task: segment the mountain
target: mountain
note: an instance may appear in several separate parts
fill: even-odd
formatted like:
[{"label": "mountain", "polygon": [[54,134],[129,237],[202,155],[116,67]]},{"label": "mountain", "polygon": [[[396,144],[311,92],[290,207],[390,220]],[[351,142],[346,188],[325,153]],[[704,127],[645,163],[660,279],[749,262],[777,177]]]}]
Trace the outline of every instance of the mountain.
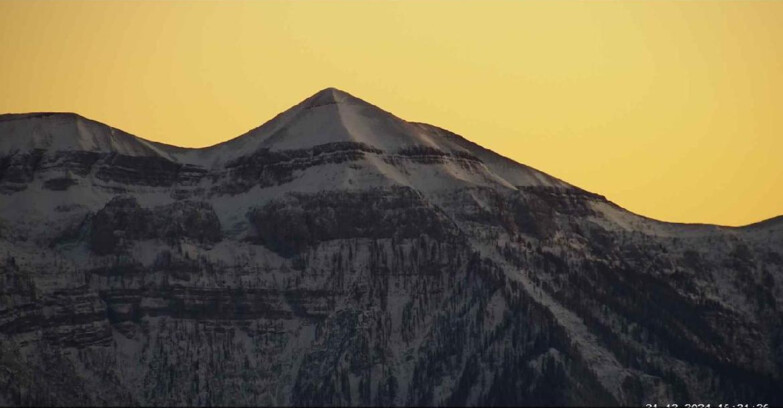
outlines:
[{"label": "mountain", "polygon": [[594,194],[497,154],[446,130],[426,124],[408,122],[345,92],[329,87],[238,138],[204,149],[187,149],[148,141],[72,113],[0,114],[0,405],[629,405],[679,403],[783,403],[780,391],[783,361],[783,217],[740,228],[666,223],[635,215]]}]

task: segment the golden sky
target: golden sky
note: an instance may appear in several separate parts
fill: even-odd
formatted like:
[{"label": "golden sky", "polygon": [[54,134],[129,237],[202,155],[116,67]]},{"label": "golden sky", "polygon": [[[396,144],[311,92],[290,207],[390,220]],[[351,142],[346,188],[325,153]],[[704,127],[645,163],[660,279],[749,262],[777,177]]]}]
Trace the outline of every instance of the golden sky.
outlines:
[{"label": "golden sky", "polygon": [[230,139],[258,125],[324,87],[338,87],[407,119],[439,125],[500,153],[609,198],[629,210],[661,220],[741,225],[783,213],[783,1],[632,1],[340,1],[280,1],[248,2],[186,1],[0,1],[0,112],[73,111],[145,138],[177,145],[200,147]]}]

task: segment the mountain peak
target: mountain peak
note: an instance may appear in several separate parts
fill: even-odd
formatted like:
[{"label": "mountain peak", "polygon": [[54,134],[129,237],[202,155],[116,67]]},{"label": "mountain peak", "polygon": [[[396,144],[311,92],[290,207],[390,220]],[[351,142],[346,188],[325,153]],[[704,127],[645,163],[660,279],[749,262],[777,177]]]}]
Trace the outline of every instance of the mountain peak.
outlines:
[{"label": "mountain peak", "polygon": [[328,87],[318,92],[307,99],[306,107],[314,107],[333,104],[336,104],[358,99],[348,93],[333,87]]}]

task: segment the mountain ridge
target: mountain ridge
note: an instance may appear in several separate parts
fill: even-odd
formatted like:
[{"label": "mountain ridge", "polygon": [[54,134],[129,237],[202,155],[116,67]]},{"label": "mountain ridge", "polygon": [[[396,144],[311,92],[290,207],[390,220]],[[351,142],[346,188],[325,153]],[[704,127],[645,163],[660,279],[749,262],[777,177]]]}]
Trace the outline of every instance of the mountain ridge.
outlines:
[{"label": "mountain ridge", "polygon": [[[40,112],[0,114],[0,123],[22,120],[49,119],[65,118],[69,120],[86,122],[95,126],[108,129],[112,137],[130,138],[141,143],[140,148],[132,149],[131,154],[156,155],[181,164],[208,166],[209,161],[222,163],[264,148],[264,144],[285,126],[279,122],[292,119],[306,111],[330,105],[353,104],[379,112],[403,123],[435,133],[453,142],[450,146],[456,146],[477,155],[482,161],[494,163],[492,170],[515,187],[530,183],[531,176],[520,177],[512,170],[519,167],[532,176],[532,180],[540,179],[539,174],[561,186],[579,188],[563,181],[477,144],[453,132],[435,125],[421,122],[408,122],[372,104],[334,87],[326,87],[260,125],[240,135],[225,141],[204,147],[184,147],[148,140],[95,120],[73,112]],[[659,220],[639,214],[632,214],[658,223],[685,226],[713,226],[721,228],[744,228],[763,225],[772,225],[779,216],[750,223],[746,225],[734,226],[706,223],[671,222]],[[12,144],[0,136],[0,149],[7,152],[19,147]],[[227,158],[213,159],[222,150],[237,152]],[[121,151],[111,151],[118,144],[102,143],[104,150],[108,144],[110,153],[128,153]],[[611,203],[624,211],[631,212],[616,204]],[[411,142],[407,147],[420,145]],[[26,140],[21,140],[17,143],[26,144]],[[600,194],[588,192],[604,198]],[[7,133],[0,129],[0,134]]]}]

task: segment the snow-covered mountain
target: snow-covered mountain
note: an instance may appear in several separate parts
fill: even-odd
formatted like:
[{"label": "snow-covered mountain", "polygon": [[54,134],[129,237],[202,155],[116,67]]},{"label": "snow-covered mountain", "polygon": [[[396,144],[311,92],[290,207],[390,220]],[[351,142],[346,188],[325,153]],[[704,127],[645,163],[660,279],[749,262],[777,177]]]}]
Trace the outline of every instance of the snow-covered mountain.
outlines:
[{"label": "snow-covered mountain", "polygon": [[442,128],[406,121],[344,92],[329,87],[238,138],[208,148],[186,149],[148,141],[74,114],[47,113],[0,116],[0,404],[377,405],[735,403],[783,403],[779,391],[783,366],[783,217],[741,228],[663,223],[632,214],[597,195],[496,154]]}]

